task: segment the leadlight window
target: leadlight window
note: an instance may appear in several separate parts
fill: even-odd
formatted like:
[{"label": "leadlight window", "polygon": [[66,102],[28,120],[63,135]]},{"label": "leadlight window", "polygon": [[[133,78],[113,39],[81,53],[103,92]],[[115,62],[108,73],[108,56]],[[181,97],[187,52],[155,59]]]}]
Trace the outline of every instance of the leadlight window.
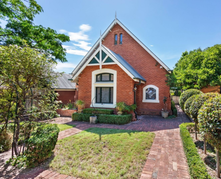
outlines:
[{"label": "leadlight window", "polygon": [[150,100],[156,100],[156,89],[152,88],[147,88],[146,91],[146,100],[152,99]]},{"label": "leadlight window", "polygon": [[96,87],[96,103],[108,103],[113,104],[113,87]]},{"label": "leadlight window", "polygon": [[120,44],[122,44],[123,36],[122,32],[120,35]]},{"label": "leadlight window", "polygon": [[118,38],[117,34],[115,34],[114,39],[114,44],[117,45],[117,38]]},{"label": "leadlight window", "polygon": [[96,75],[96,82],[113,82],[113,74],[105,73],[100,74]]}]

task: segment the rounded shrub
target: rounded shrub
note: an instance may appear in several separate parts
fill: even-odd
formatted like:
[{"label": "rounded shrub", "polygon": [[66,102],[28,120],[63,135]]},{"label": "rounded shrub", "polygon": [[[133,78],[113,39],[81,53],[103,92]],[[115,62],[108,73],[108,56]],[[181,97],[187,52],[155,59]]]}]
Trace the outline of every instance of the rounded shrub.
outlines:
[{"label": "rounded shrub", "polygon": [[184,105],[187,99],[193,95],[199,94],[202,93],[200,90],[194,89],[190,89],[185,91],[181,94],[179,102],[181,108],[184,110]]},{"label": "rounded shrub", "polygon": [[12,141],[12,134],[8,132],[5,130],[4,130],[0,132],[0,153],[2,152],[9,151],[7,150],[11,149]]},{"label": "rounded shrub", "polygon": [[197,117],[198,115],[198,113],[201,107],[204,103],[206,101],[210,98],[212,98],[220,95],[217,93],[207,93],[205,94],[203,93],[201,94],[196,95],[196,96],[191,105],[189,110],[190,114],[190,117],[193,118],[196,123],[198,123]]},{"label": "rounded shrub", "polygon": [[221,95],[218,95],[217,97],[211,98],[205,102],[204,103],[200,109],[199,111],[198,118],[200,125],[200,131],[203,135],[206,134],[208,142],[215,147],[220,151],[221,151]]},{"label": "rounded shrub", "polygon": [[59,129],[56,124],[45,124],[47,125],[42,125],[39,127],[38,127],[36,131],[32,133],[30,138],[27,141],[27,149],[25,152],[26,159],[26,164],[28,167],[32,167],[40,163],[51,156],[52,154],[52,152],[55,147],[57,140],[59,132]]},{"label": "rounded shrub", "polygon": [[191,107],[192,103],[196,97],[198,95],[194,95],[190,97],[186,100],[186,101],[184,105],[184,110],[187,115],[190,116],[190,110],[189,112],[190,108],[190,105]]}]

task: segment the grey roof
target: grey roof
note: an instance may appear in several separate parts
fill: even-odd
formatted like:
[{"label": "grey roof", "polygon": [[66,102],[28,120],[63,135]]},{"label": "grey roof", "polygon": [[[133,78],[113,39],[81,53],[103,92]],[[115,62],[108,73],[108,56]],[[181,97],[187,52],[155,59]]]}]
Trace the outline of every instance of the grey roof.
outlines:
[{"label": "grey roof", "polygon": [[66,73],[62,74],[62,76],[58,77],[55,85],[52,86],[56,89],[76,89],[76,83],[69,81],[71,80],[68,80],[72,78],[71,74],[64,74]]},{"label": "grey roof", "polygon": [[134,79],[139,79],[146,82],[145,78],[142,77],[129,63],[118,54],[117,54],[109,49],[103,45],[103,47],[115,57],[121,65],[123,65],[134,77]]}]

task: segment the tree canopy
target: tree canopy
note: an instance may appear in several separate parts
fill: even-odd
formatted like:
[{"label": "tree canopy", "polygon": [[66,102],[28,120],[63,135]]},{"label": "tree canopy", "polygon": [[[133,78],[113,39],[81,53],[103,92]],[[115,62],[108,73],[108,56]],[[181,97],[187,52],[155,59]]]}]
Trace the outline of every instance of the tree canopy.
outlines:
[{"label": "tree canopy", "polygon": [[66,59],[65,49],[62,46],[62,42],[69,41],[69,37],[63,34],[59,34],[54,30],[48,27],[47,28],[40,25],[35,25],[33,22],[34,17],[38,14],[43,11],[42,7],[34,0],[0,0],[0,19],[8,21],[5,28],[0,27],[0,45],[16,44],[20,46],[24,46],[24,39],[25,43],[29,45],[29,47],[41,50],[43,52],[50,57],[53,61],[59,60],[62,62],[68,61]]},{"label": "tree canopy", "polygon": [[192,89],[190,88],[200,89],[204,87],[213,86],[220,86],[221,84],[221,45],[215,45],[212,47],[210,47],[203,50],[199,49],[194,50],[189,52],[185,51],[182,55],[180,59],[176,64],[172,74],[167,76],[168,80],[167,81],[170,86],[174,86],[181,87],[184,89]]}]

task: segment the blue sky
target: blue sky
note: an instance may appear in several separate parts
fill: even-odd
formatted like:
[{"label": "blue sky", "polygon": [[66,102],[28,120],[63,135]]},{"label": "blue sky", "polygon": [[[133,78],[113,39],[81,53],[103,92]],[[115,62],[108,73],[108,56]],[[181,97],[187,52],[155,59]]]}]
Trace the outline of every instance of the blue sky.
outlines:
[{"label": "blue sky", "polygon": [[35,20],[35,24],[42,25],[46,27],[50,27],[58,31],[66,34],[70,36],[71,41],[63,44],[67,51],[68,63],[58,63],[57,70],[70,73],[83,57],[86,53],[99,37],[100,33],[106,29],[114,19],[116,10],[117,18],[136,36],[149,48],[168,66],[172,69],[184,51],[189,51],[200,47],[203,49],[220,43],[221,37],[221,0],[215,0],[212,1],[200,0],[156,0],[90,0],[36,0],[43,7],[44,12],[36,16]]}]

